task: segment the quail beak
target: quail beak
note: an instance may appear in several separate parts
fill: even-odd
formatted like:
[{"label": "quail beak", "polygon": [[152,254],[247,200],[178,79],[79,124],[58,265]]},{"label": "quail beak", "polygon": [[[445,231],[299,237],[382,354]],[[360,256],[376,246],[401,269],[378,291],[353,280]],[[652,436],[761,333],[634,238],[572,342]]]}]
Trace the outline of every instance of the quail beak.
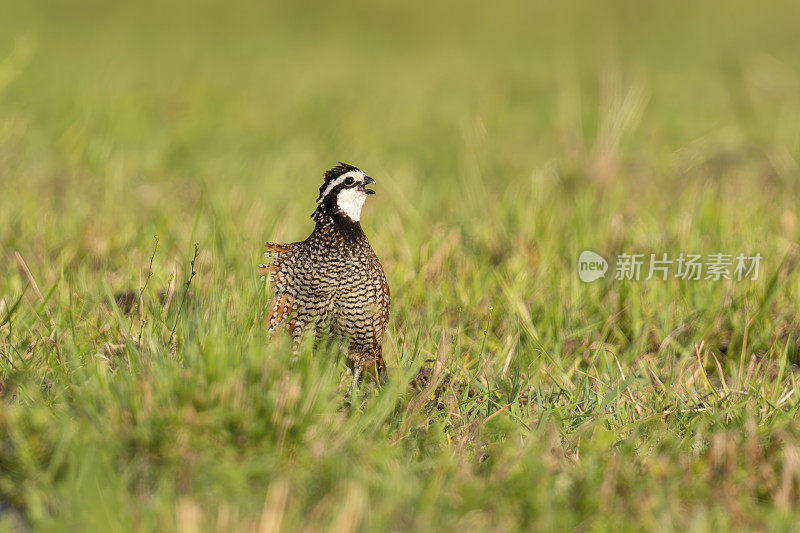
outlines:
[{"label": "quail beak", "polygon": [[359,185],[358,190],[365,192],[367,194],[375,194],[375,191],[367,188],[364,186],[366,185],[375,183],[375,180],[368,176],[365,176],[364,181],[364,182]]}]

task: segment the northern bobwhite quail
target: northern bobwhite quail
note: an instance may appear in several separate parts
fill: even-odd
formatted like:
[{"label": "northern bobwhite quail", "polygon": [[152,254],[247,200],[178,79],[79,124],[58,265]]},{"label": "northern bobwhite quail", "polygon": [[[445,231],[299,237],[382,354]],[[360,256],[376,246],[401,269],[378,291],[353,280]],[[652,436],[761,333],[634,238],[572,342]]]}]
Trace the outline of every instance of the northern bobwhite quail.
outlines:
[{"label": "northern bobwhite quail", "polygon": [[390,292],[382,266],[360,225],[361,210],[367,196],[375,192],[365,186],[376,182],[353,165],[341,163],[325,173],[316,208],[311,217],[315,222],[315,229],[304,241],[286,244],[267,242],[266,247],[273,259],[270,265],[259,265],[260,274],[268,276],[276,294],[268,312],[266,322],[271,332],[288,320],[288,329],[297,344],[300,340],[306,327],[327,328],[331,337],[345,340],[347,356],[353,367],[352,391],[364,366],[374,364],[380,377],[386,372],[382,352],[382,342],[390,311]]}]

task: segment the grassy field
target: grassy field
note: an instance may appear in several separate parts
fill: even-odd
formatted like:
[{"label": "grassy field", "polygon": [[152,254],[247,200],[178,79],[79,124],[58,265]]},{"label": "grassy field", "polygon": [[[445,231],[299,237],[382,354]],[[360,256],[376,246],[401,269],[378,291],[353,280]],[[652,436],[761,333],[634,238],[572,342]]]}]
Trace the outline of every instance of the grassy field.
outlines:
[{"label": "grassy field", "polygon": [[[800,5],[786,0],[760,5],[730,1],[644,3],[636,1],[544,3],[426,2],[297,3],[268,6],[256,1],[0,2],[0,524],[9,530],[165,531],[418,530],[703,530],[727,528],[790,530],[800,522],[800,258],[798,217],[800,176]],[[263,322],[269,291],[255,273],[265,240],[298,240],[306,237],[322,172],[340,160],[358,165],[378,181],[362,222],[391,282],[393,309],[385,350],[390,376],[383,388],[365,382],[351,411],[341,409],[349,379],[342,355],[305,345],[295,361],[284,336],[267,339]],[[613,263],[604,281],[580,282],[576,258],[585,249],[611,259],[622,253],[762,254],[758,280],[614,280]],[[128,291],[130,314],[114,301]]]}]

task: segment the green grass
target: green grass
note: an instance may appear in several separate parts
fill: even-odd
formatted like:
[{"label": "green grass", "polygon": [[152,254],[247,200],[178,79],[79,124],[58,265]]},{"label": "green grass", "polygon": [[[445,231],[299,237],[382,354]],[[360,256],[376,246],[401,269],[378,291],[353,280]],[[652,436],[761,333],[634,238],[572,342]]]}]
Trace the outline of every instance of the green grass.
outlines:
[{"label": "green grass", "polygon": [[[798,205],[800,194],[800,64],[797,3],[681,2],[646,6],[636,1],[545,3],[301,3],[279,7],[252,2],[1,2],[0,34],[0,521],[9,529],[63,530],[425,530],[790,529],[800,521],[800,297]],[[268,290],[255,274],[265,240],[298,240],[308,235],[320,174],[340,159],[360,166],[378,181],[362,222],[384,266],[392,289],[392,318],[384,349],[390,373],[385,387],[364,384],[351,412],[340,409],[349,380],[341,353],[306,346],[294,361],[285,335],[268,340],[263,323]],[[579,281],[576,260],[585,248],[611,258],[620,253],[761,253],[764,257],[758,281]],[[122,290],[142,294],[143,307],[126,316],[113,301]],[[431,371],[428,385],[414,380],[421,368]],[[171,287],[171,302],[162,308],[158,294]]]}]

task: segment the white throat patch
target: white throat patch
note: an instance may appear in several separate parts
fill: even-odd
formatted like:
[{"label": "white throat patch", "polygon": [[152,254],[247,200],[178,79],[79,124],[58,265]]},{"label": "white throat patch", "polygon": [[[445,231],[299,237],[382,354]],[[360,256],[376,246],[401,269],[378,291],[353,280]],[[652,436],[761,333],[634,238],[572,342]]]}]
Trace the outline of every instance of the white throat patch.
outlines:
[{"label": "white throat patch", "polygon": [[337,206],[345,215],[355,222],[359,221],[362,208],[366,199],[367,195],[365,192],[354,189],[344,189],[339,192],[337,199]]}]

